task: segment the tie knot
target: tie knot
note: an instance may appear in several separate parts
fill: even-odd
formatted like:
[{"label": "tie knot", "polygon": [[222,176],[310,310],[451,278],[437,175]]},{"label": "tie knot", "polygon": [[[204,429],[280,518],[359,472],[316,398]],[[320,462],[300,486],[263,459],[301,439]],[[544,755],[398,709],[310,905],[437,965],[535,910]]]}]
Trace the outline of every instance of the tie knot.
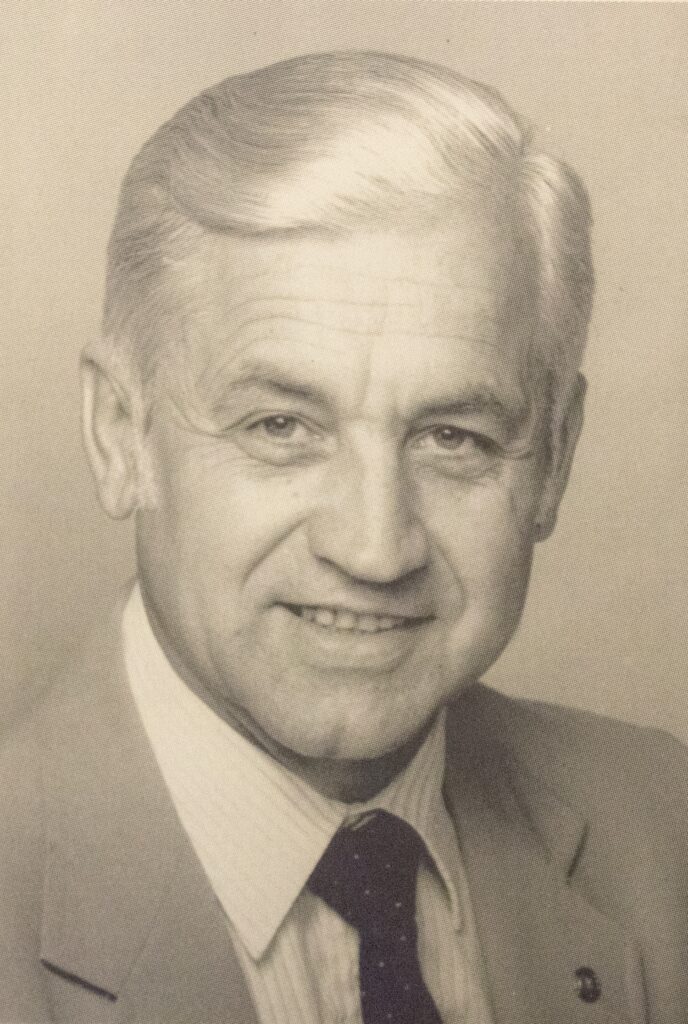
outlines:
[{"label": "tie knot", "polygon": [[396,931],[402,924],[414,929],[416,884],[419,861],[425,847],[418,833],[403,820],[385,811],[376,811],[355,824],[342,828],[336,833],[308,881],[309,888],[326,902],[341,916],[361,932],[368,934]]}]

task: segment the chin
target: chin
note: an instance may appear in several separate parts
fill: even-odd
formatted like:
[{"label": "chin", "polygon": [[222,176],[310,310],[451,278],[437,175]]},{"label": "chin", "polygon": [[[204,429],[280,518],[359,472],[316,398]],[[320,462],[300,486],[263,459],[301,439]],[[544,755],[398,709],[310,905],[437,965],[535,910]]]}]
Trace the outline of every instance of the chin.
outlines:
[{"label": "chin", "polygon": [[280,745],[302,758],[311,760],[346,761],[371,761],[392,754],[417,737],[435,716],[440,705],[434,702],[430,708],[417,709],[415,714],[409,713],[410,709],[405,709],[405,713],[396,708],[386,711],[379,709],[352,718],[350,713],[339,720],[330,718],[320,721],[311,718],[306,721],[288,723],[283,720],[278,724],[273,723],[271,734]]}]

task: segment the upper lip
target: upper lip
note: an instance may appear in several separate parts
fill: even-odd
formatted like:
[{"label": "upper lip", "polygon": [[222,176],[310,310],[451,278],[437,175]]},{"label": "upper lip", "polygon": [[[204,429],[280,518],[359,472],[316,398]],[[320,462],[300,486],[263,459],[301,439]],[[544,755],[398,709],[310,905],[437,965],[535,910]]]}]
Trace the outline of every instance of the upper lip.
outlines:
[{"label": "upper lip", "polygon": [[307,601],[288,601],[282,602],[286,607],[299,608],[320,608],[329,610],[335,613],[350,613],[356,616],[372,616],[380,618],[398,618],[410,620],[426,620],[434,617],[432,612],[415,609],[374,606],[365,606],[355,602],[305,600]]}]

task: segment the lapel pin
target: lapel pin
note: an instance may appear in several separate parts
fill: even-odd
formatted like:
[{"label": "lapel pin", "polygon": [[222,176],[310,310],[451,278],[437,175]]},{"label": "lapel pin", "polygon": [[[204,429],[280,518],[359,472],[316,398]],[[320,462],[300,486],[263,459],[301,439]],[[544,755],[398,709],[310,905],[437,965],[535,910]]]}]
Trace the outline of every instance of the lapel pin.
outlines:
[{"label": "lapel pin", "polygon": [[575,972],[577,996],[584,1002],[589,1003],[594,1003],[600,998],[602,990],[600,979],[592,968],[585,966],[580,966]]}]

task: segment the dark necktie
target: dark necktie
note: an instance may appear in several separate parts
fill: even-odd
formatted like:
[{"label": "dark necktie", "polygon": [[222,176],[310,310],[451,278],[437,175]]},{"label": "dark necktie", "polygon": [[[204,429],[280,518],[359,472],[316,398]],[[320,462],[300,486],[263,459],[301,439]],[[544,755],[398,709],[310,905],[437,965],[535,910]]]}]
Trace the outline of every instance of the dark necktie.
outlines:
[{"label": "dark necktie", "polygon": [[441,1024],[441,1018],[422,977],[418,955],[415,913],[416,885],[419,861],[425,847],[417,832],[404,821],[384,811],[376,811],[358,824],[338,831],[309,879],[308,886],[345,920],[356,928],[360,935],[359,974],[363,1024]]}]

